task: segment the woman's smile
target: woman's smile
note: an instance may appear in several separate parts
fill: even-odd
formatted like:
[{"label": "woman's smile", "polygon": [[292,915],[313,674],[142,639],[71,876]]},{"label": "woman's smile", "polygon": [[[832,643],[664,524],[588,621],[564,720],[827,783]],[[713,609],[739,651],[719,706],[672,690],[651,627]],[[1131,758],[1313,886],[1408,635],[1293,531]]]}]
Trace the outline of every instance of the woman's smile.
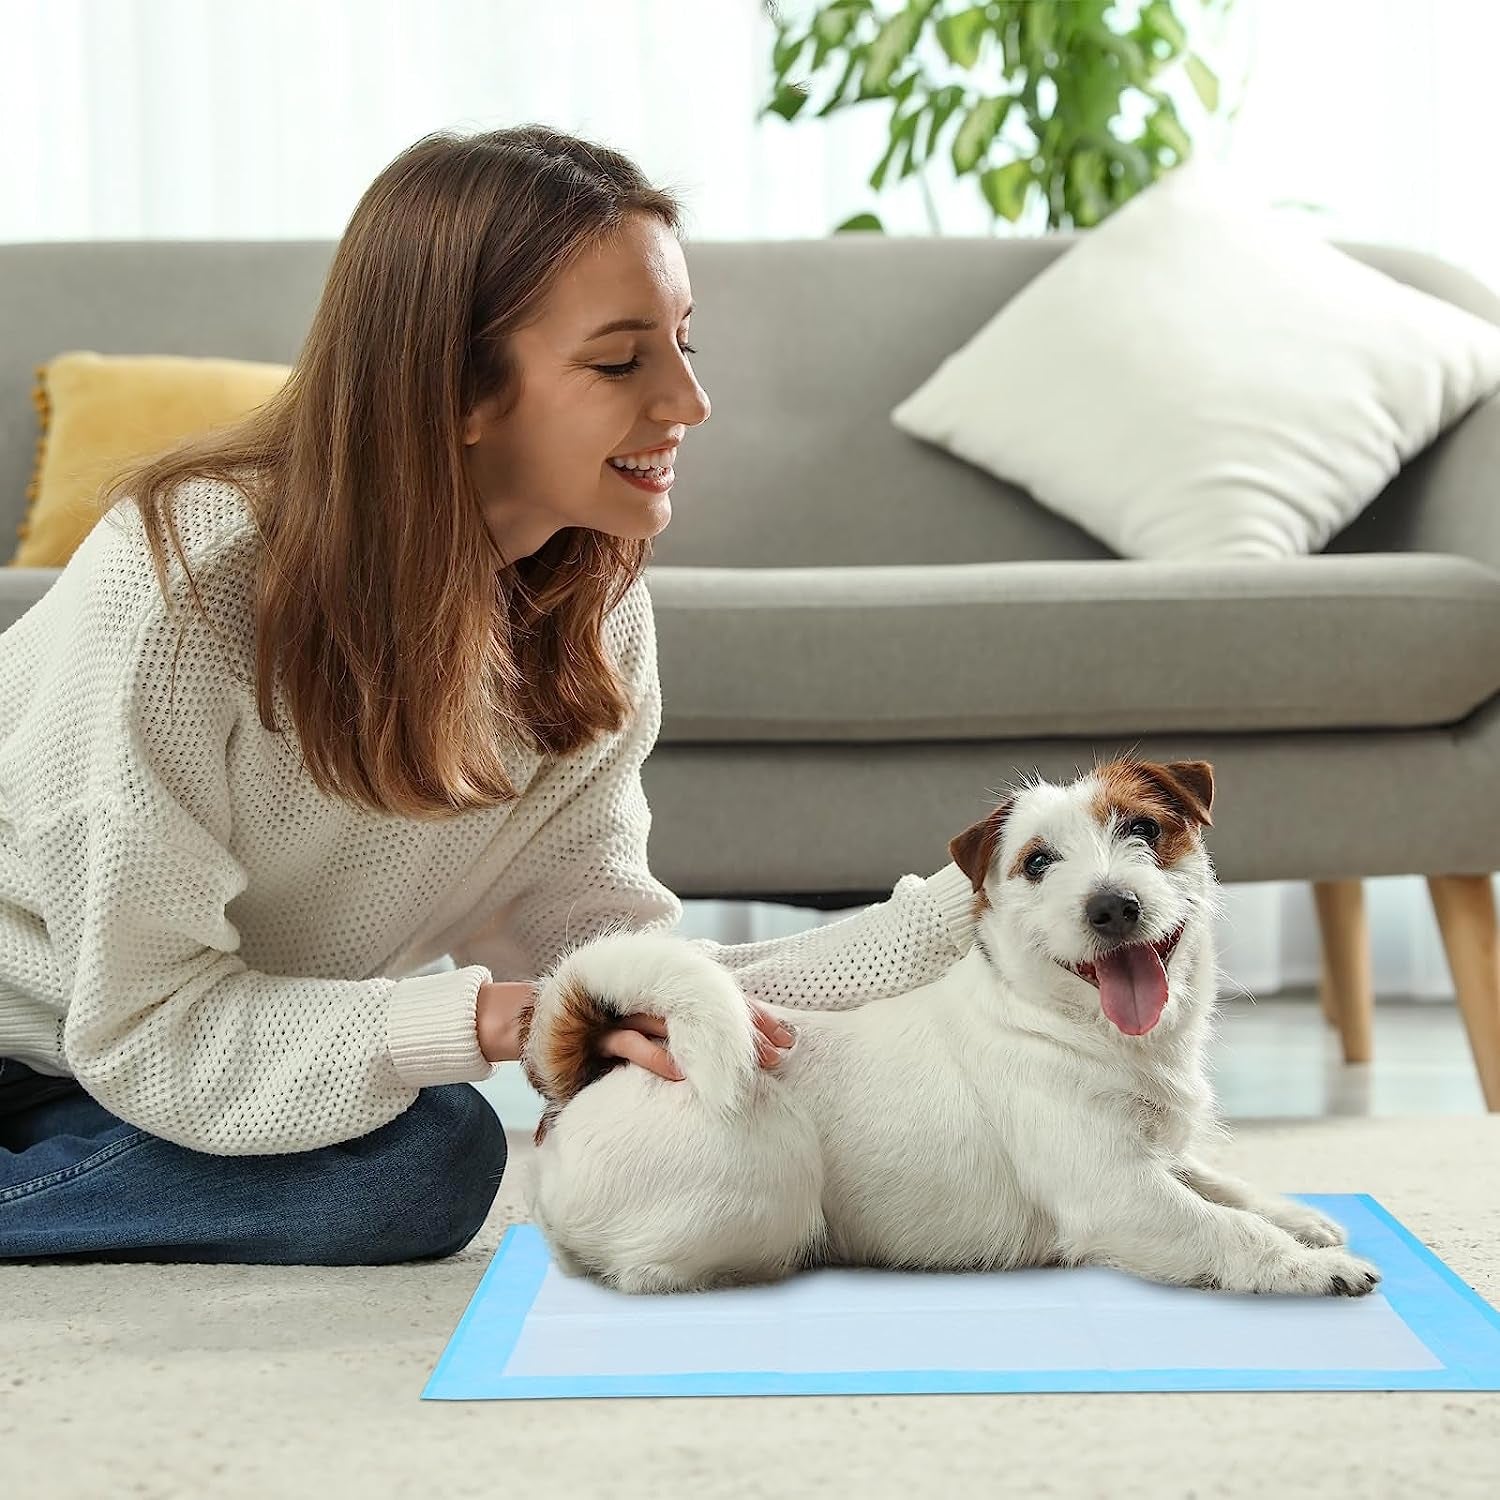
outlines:
[{"label": "woman's smile", "polygon": [[674,470],[669,467],[665,469],[627,470],[610,465],[611,471],[624,481],[638,488],[651,493],[664,493],[670,489],[675,479]]},{"label": "woman's smile", "polygon": [[658,449],[611,458],[607,462],[607,466],[622,479],[638,488],[654,493],[663,493],[670,489],[675,479],[674,464],[677,448],[675,443]]}]

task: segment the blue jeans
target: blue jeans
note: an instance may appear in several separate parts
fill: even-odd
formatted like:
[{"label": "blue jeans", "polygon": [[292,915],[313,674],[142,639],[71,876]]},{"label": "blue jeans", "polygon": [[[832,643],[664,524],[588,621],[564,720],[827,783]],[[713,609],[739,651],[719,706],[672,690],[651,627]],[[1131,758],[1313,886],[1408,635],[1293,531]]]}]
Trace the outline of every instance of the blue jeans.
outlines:
[{"label": "blue jeans", "polygon": [[113,1116],[71,1079],[42,1076],[13,1059],[0,1059],[0,1260],[54,1258],[137,1261],[346,1265],[385,1264],[450,1255],[465,1246],[481,1226],[497,1193],[506,1160],[505,1133],[487,1100],[467,1083],[427,1088],[404,1113],[363,1138],[295,1154],[223,1156],[200,1153],[147,1134]]}]

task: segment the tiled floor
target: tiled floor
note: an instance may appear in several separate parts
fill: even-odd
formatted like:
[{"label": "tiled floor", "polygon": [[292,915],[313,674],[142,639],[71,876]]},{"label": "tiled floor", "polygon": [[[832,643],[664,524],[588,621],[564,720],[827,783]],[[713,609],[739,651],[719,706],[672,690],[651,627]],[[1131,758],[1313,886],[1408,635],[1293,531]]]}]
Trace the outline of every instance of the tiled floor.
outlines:
[{"label": "tiled floor", "polygon": [[[1269,1000],[1225,999],[1211,1062],[1218,1094],[1228,1118],[1277,1118],[1340,1115],[1478,1114],[1484,1107],[1468,1043],[1455,1003],[1381,1000],[1376,1005],[1374,1059],[1370,1064],[1344,1065],[1336,1033],[1324,1023],[1316,996],[1288,993]],[[515,1066],[506,1066],[483,1088],[510,1129],[531,1131],[539,1114],[539,1102]]]}]

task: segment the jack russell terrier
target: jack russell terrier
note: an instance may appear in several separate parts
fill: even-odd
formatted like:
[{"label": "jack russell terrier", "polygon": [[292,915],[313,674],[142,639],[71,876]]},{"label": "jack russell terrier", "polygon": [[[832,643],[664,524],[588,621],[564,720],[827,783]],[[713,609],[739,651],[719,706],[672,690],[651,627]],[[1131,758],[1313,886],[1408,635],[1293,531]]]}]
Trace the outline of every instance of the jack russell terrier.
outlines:
[{"label": "jack russell terrier", "polygon": [[[1213,930],[1219,891],[1204,840],[1215,789],[1209,764],[1118,759],[1064,786],[1030,779],[949,844],[953,859],[973,883],[977,923],[973,948],[933,983],[841,1013],[770,1010],[799,1036],[777,1069],[759,1067],[750,1010],[731,973],[677,936],[613,933],[579,946],[542,979],[522,1054],[529,1078],[551,1104],[532,1168],[531,1209],[560,1266],[628,1292],[658,1293],[774,1279],[821,1263],[954,1271],[1087,1264],[1114,1267],[1156,1282],[1244,1293],[1366,1295],[1381,1279],[1377,1267],[1347,1252],[1343,1228],[1319,1212],[1221,1173],[1205,1151],[1226,1135],[1203,1063],[1217,995]],[[684,1083],[599,1058],[593,1043],[626,1013],[660,1014]]]}]

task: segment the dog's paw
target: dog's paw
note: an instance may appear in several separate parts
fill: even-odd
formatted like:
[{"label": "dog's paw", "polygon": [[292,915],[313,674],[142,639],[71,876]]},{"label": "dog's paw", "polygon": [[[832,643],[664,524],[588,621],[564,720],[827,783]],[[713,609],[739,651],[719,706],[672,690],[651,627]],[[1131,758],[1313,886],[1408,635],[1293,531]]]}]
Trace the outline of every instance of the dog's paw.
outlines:
[{"label": "dog's paw", "polygon": [[1374,1263],[1353,1255],[1340,1248],[1329,1248],[1314,1253],[1317,1258],[1315,1274],[1326,1279],[1320,1289],[1324,1295],[1362,1296],[1371,1293],[1381,1280],[1383,1275]]},{"label": "dog's paw", "polygon": [[1277,1205],[1264,1216],[1304,1245],[1313,1248],[1345,1246],[1348,1242],[1348,1235],[1344,1227],[1328,1216],[1307,1206],[1288,1201]]},{"label": "dog's paw", "polygon": [[1340,1248],[1328,1247],[1304,1250],[1278,1258],[1276,1262],[1253,1277],[1251,1283],[1241,1289],[1259,1293],[1332,1296],[1364,1296],[1372,1292],[1382,1278],[1378,1267]]}]

